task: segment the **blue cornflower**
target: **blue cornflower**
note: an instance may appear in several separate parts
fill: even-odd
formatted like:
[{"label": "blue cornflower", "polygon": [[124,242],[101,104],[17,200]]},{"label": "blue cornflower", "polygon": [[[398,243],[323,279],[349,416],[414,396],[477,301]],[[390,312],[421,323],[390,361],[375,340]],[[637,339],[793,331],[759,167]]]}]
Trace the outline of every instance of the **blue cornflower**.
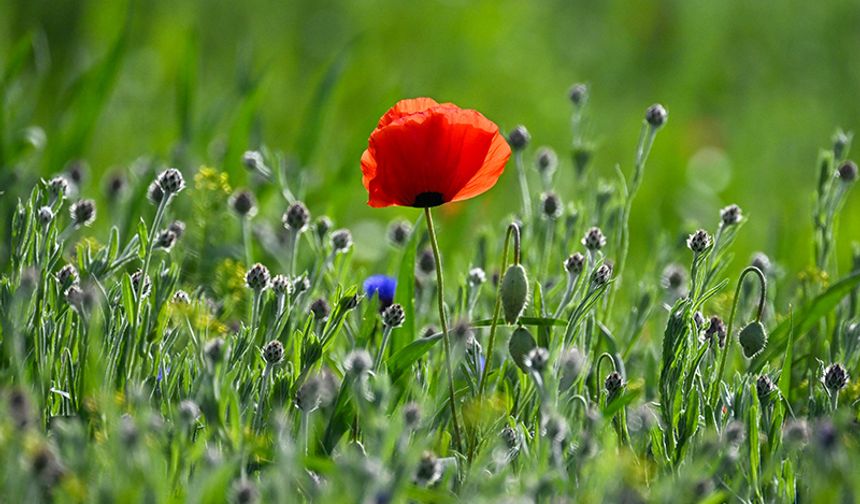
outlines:
[{"label": "blue cornflower", "polygon": [[380,274],[368,277],[364,282],[363,287],[366,296],[369,300],[376,294],[382,308],[387,307],[393,303],[397,283],[396,279],[390,276]]}]

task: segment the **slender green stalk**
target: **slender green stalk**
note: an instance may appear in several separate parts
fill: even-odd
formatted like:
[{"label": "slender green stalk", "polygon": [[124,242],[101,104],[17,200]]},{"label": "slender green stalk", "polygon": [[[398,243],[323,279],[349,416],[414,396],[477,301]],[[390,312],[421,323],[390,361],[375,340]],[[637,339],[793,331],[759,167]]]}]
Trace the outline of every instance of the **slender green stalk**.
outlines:
[{"label": "slender green stalk", "polygon": [[517,151],[515,155],[515,162],[517,169],[518,177],[521,193],[523,209],[523,218],[524,222],[531,223],[532,208],[526,173],[522,157],[522,151]]},{"label": "slender green stalk", "polygon": [[269,385],[269,378],[273,366],[267,363],[261,376],[261,385],[257,408],[253,424],[254,425],[254,429],[258,431],[262,426],[263,411],[267,397]]},{"label": "slender green stalk", "polygon": [[242,226],[245,260],[246,264],[250,266],[254,263],[252,251],[251,236],[251,229],[250,219],[246,218],[242,218],[241,222]]},{"label": "slender green stalk", "polygon": [[388,341],[393,328],[386,325],[383,329],[381,344],[375,359],[374,368],[373,366],[374,372],[378,372],[381,364]]},{"label": "slender green stalk", "polygon": [[440,323],[442,327],[446,369],[448,378],[449,399],[451,412],[455,447],[458,451],[462,452],[462,447],[459,423],[457,418],[456,403],[456,398],[454,386],[452,361],[451,356],[451,345],[447,321],[444,306],[444,288],[442,267],[440,254],[434,225],[430,208],[425,208],[425,214],[429,235],[434,256],[437,281],[437,298]]}]

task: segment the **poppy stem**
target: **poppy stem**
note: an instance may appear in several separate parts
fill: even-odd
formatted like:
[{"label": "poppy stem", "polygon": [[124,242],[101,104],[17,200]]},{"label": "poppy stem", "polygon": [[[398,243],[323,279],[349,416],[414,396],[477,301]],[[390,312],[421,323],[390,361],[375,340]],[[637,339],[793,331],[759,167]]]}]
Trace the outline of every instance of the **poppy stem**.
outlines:
[{"label": "poppy stem", "polygon": [[437,297],[440,323],[442,327],[446,369],[448,378],[449,400],[451,410],[455,448],[462,453],[462,449],[460,431],[456,409],[456,401],[453,377],[453,368],[451,362],[451,349],[449,332],[444,307],[444,291],[443,276],[441,259],[435,229],[432,218],[431,212],[429,207],[424,207],[429,236],[434,256],[437,281]]}]

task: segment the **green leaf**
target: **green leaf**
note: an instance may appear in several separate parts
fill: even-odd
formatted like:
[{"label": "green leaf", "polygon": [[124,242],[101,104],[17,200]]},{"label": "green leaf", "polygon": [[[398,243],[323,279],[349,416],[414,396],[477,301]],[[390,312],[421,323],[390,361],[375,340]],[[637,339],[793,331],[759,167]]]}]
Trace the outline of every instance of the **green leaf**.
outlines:
[{"label": "green leaf", "polygon": [[794,338],[793,321],[793,315],[790,315],[789,321],[790,327],[788,334],[788,343],[784,354],[782,370],[778,385],[782,395],[788,402],[791,388],[791,371],[793,355]]},{"label": "green leaf", "polygon": [[438,341],[442,339],[443,333],[437,333],[430,336],[417,339],[398,351],[386,361],[392,382],[397,380],[401,374],[410,368],[413,364],[430,350]]},{"label": "green leaf", "polygon": [[752,486],[756,494],[759,494],[760,453],[759,432],[759,401],[755,383],[750,383],[749,388],[749,395],[751,399],[750,407],[748,412],[749,452],[750,477]]},{"label": "green leaf", "polygon": [[810,330],[815,326],[820,319],[829,313],[848,295],[860,284],[860,272],[855,272],[832,285],[800,310],[796,316],[796,322],[793,323],[791,319],[785,320],[781,323],[771,332],[769,344],[750,364],[750,372],[755,373],[785,349],[788,342],[789,334],[793,324],[796,324],[796,330],[792,340],[805,337]]},{"label": "green leaf", "polygon": [[138,237],[140,245],[138,252],[138,256],[142,261],[145,257],[147,248],[148,248],[148,235],[147,226],[143,218],[141,217],[138,224]]},{"label": "green leaf", "polygon": [[420,214],[413,227],[413,231],[406,245],[400,262],[395,293],[395,301],[403,306],[405,317],[404,323],[400,331],[395,332],[391,338],[391,352],[396,352],[405,346],[406,342],[415,340],[416,336],[415,320],[416,316],[415,305],[415,263],[417,244],[417,237],[420,233],[416,231],[423,218],[423,214]]}]

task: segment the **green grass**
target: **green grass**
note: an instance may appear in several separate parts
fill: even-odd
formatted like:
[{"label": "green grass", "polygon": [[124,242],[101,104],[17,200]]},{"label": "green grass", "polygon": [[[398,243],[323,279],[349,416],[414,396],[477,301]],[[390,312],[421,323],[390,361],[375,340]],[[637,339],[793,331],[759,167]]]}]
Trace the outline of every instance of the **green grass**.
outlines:
[{"label": "green grass", "polygon": [[[217,2],[0,3],[0,461],[0,495],[14,502],[62,501],[242,502],[243,492],[265,501],[425,502],[572,499],[576,501],[854,501],[860,493],[855,478],[860,365],[857,299],[860,285],[856,189],[835,175],[852,151],[835,147],[836,131],[857,130],[859,69],[851,57],[860,9],[851,2],[797,5],[790,16],[735,0],[714,5],[667,1],[634,7],[625,2],[432,2],[408,6],[393,2],[248,2],[241,8]],[[379,116],[397,99],[422,95],[478,109],[507,131],[526,124],[533,140],[508,166],[498,185],[480,198],[434,210],[444,272],[456,408],[462,440],[455,440],[434,272],[420,270],[430,242],[426,219],[416,209],[370,209],[360,181],[359,157]],[[393,276],[406,320],[401,327],[384,329],[376,300],[363,295],[363,279],[379,272]],[[576,277],[562,266],[591,226],[600,226],[608,241]],[[524,313],[509,315],[510,294],[496,284],[514,262],[524,267],[530,291]],[[180,169],[187,187],[159,207],[148,200],[149,186],[169,165]],[[266,266],[291,293],[248,288],[245,275],[256,261]],[[310,209],[310,226],[297,234],[283,228],[282,215],[298,200]],[[542,145],[554,147],[560,162],[554,178],[543,180],[533,166]],[[247,220],[231,211],[231,196],[242,187],[254,194],[259,212]],[[74,226],[69,208],[81,198],[94,198],[97,213],[92,225]],[[752,359],[743,356],[753,322],[760,312],[768,343]],[[50,178],[70,174],[83,165],[83,180],[62,197],[51,192]],[[669,108],[669,122],[658,131],[642,120],[647,106],[657,101]],[[516,170],[519,161],[529,182],[533,218],[524,218]],[[565,96],[577,80],[589,83],[588,104],[576,109]],[[414,224],[402,244],[387,240],[387,226],[400,218]],[[699,227],[710,233],[711,246],[693,253],[684,242]],[[552,190],[562,199],[561,215],[541,213],[542,192]],[[185,226],[172,248],[157,247],[159,235],[178,220]],[[719,209],[733,202],[743,207],[739,223],[721,223]],[[247,149],[259,149],[266,169],[248,170],[241,159]],[[331,233],[348,228],[355,244],[337,254]],[[850,379],[837,393],[838,370],[830,369],[830,389],[821,378],[833,362],[845,367]],[[571,148],[588,148],[591,161],[581,174],[574,167]],[[727,346],[721,347],[712,315],[728,322]],[[603,262],[614,265],[608,284],[593,281]],[[747,268],[758,249],[770,258],[757,271]],[[58,278],[65,265],[74,265],[77,281]],[[378,371],[361,371],[377,357],[387,335]],[[149,275],[149,290],[133,280],[141,268]],[[663,273],[675,269],[682,280],[672,287]],[[265,361],[279,346],[283,344],[283,361]],[[124,183],[119,194],[105,189],[116,178]],[[39,221],[42,207],[51,208],[51,222]],[[334,225],[319,232],[323,215]]]}]

